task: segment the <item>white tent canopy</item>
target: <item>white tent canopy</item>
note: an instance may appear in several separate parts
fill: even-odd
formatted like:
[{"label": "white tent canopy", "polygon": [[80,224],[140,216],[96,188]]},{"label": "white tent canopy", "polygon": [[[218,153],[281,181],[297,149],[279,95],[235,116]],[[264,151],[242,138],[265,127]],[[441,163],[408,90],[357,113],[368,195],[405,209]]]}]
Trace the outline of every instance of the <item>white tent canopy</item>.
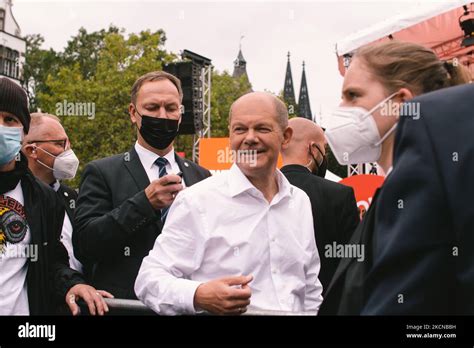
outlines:
[{"label": "white tent canopy", "polygon": [[369,27],[365,28],[350,35],[336,43],[336,54],[340,57],[353,51],[362,46],[375,41],[383,37],[386,37],[399,31],[422,22],[438,15],[463,6],[469,4],[473,0],[452,0],[448,2],[430,3],[427,9],[427,3],[419,3],[416,9],[410,12],[399,14],[393,17]]}]

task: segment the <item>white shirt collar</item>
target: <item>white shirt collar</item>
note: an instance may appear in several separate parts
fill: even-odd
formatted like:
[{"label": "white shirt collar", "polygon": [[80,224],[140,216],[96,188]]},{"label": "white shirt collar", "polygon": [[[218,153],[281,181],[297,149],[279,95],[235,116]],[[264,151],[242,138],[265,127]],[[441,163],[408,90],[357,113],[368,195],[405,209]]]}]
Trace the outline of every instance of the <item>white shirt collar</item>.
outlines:
[{"label": "white shirt collar", "polygon": [[[242,193],[248,191],[257,191],[261,193],[249,180],[236,164],[234,163],[231,167],[229,171],[229,192],[232,198]],[[287,196],[291,196],[293,192],[293,187],[279,169],[276,169],[277,181],[279,190],[277,195],[278,196],[278,201],[282,199]]]},{"label": "white shirt collar", "polygon": [[[153,152],[147,149],[140,145],[137,140],[135,144],[135,149],[141,161],[143,166],[148,169],[151,169],[155,164],[156,158],[157,160],[160,156]],[[168,160],[169,164],[172,166],[176,161],[175,157],[174,148],[172,147],[170,151],[164,156],[161,156]]]},{"label": "white shirt collar", "polygon": [[57,192],[59,190],[60,186],[60,182],[57,180],[52,184],[51,188],[52,186],[53,190]]}]

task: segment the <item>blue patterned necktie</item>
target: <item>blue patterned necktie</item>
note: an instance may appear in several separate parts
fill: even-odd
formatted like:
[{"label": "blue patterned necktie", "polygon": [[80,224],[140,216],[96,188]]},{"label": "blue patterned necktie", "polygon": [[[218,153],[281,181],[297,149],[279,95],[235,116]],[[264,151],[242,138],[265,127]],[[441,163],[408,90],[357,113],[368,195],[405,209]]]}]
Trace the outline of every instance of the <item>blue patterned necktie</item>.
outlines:
[{"label": "blue patterned necktie", "polygon": [[[155,160],[155,164],[159,167],[159,178],[163,177],[163,176],[167,175],[166,166],[169,163],[167,159],[163,157],[160,157]],[[166,217],[166,216],[168,212],[169,208],[170,207],[166,207],[162,209],[161,210],[161,219],[164,224]]]}]

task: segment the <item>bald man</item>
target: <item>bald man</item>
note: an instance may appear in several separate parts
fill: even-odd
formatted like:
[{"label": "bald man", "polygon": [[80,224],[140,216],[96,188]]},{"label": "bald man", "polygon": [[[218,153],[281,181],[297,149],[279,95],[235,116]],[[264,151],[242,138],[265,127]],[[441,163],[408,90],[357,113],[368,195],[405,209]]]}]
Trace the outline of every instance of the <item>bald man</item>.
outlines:
[{"label": "bald man", "polygon": [[60,182],[60,180],[67,179],[71,179],[75,176],[79,163],[79,161],[70,147],[69,139],[65,131],[58,118],[53,115],[41,113],[33,113],[31,116],[30,131],[25,137],[22,151],[28,158],[28,166],[32,173],[40,180],[54,189],[57,193],[59,197],[65,204],[66,212],[61,240],[68,252],[70,267],[76,271],[83,272],[83,266],[74,256],[72,245],[72,237],[75,205],[76,207],[77,192]]},{"label": "bald man", "polygon": [[348,241],[359,222],[358,212],[353,189],[344,185],[327,180],[323,178],[327,161],[325,155],[325,139],[323,130],[313,122],[307,119],[297,117],[289,120],[289,126],[293,131],[293,135],[287,146],[282,149],[283,166],[281,170],[291,184],[303,190],[308,196],[311,202],[314,221],[314,227],[316,242],[321,260],[321,268],[319,278],[323,286],[323,296],[340,260],[331,252],[335,245],[342,245]]},{"label": "bald man", "polygon": [[318,251],[315,243],[310,201],[303,191],[291,185],[276,166],[280,151],[288,146],[293,131],[288,126],[288,114],[285,104],[271,94],[257,92],[243,95],[232,105],[229,116],[230,145],[234,158],[234,164],[228,172],[209,178],[179,193],[172,206],[162,232],[150,253],[143,261],[135,285],[136,294],[144,303],[158,313],[168,315],[202,312],[236,315],[244,313],[247,309],[317,312],[322,300],[322,288],[318,278],[320,265]]}]

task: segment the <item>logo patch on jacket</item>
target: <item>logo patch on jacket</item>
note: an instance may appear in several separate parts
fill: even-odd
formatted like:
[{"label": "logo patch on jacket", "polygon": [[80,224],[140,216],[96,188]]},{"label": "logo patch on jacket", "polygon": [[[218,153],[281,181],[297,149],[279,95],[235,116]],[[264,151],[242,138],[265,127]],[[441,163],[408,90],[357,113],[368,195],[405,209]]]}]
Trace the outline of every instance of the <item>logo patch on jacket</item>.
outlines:
[{"label": "logo patch on jacket", "polygon": [[9,243],[14,244],[20,243],[25,237],[28,227],[25,213],[23,205],[14,199],[0,194],[0,254],[4,253],[6,247]]}]

